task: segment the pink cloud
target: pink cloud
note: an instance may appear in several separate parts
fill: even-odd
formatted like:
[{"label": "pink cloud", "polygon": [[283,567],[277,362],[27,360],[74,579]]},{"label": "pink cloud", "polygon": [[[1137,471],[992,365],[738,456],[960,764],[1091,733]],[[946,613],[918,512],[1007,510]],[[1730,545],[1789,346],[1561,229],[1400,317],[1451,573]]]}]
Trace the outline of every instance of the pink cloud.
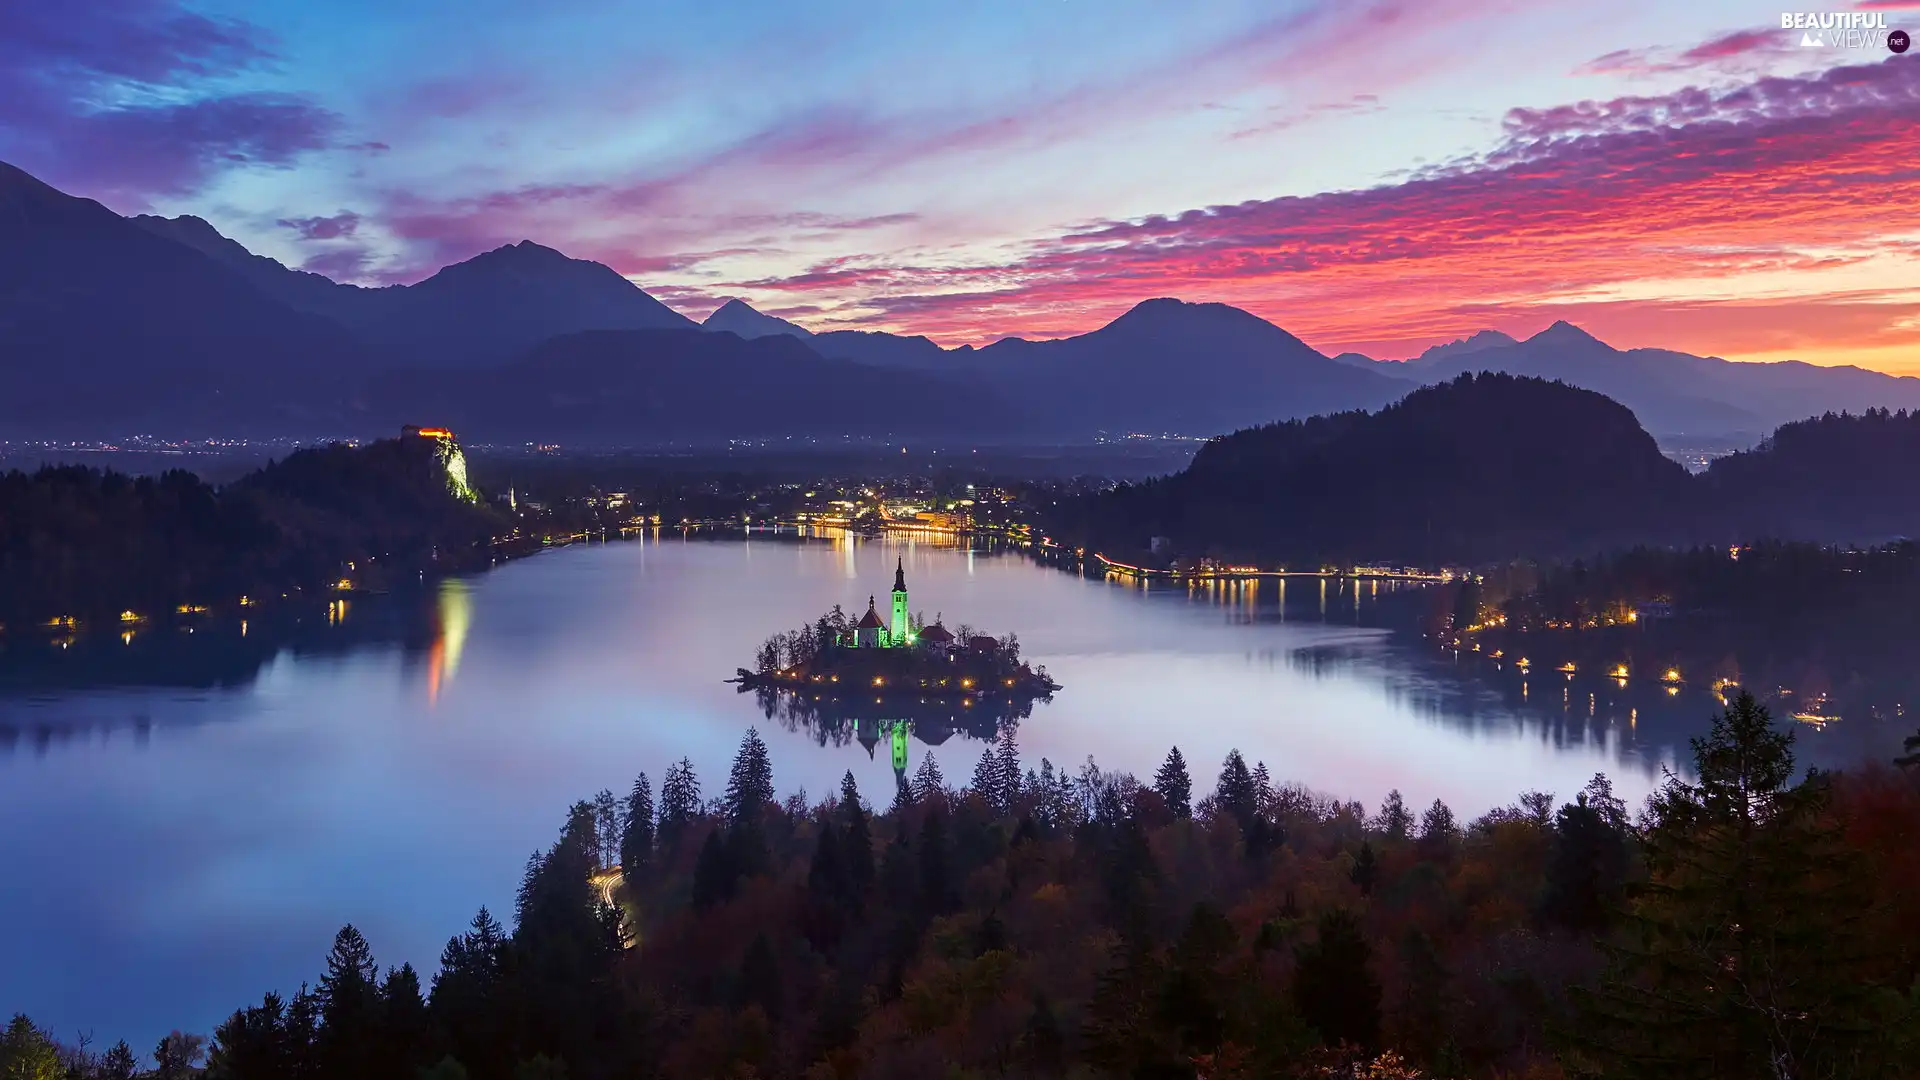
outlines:
[{"label": "pink cloud", "polygon": [[[1144,296],[1169,294],[1239,303],[1328,348],[1416,346],[1572,303],[1564,298],[1663,275],[1734,279],[1760,270],[1810,274],[1894,253],[1912,254],[1879,233],[1920,219],[1920,170],[1913,169],[1912,132],[1920,127],[1920,64],[1889,59],[1795,78],[1765,77],[1721,90],[1699,88],[1509,112],[1502,141],[1486,152],[1379,188],[1262,200],[1093,225],[1032,244],[1024,257],[999,265],[912,266],[859,258],[826,261],[788,278],[737,283],[744,292],[863,305],[868,323],[955,340],[985,341],[1010,324],[1063,333],[1089,329]],[[1645,333],[1658,323],[1716,329],[1767,324],[1778,340],[1837,349],[1920,337],[1890,299],[1835,294],[1811,284],[1801,301],[1776,303],[1617,304],[1606,308],[1610,322]],[[1870,191],[1857,231],[1835,233],[1832,212]],[[1849,314],[1808,323],[1794,337],[1786,333],[1797,316],[1838,310]],[[1492,309],[1459,306],[1469,296],[1510,297]]]}]

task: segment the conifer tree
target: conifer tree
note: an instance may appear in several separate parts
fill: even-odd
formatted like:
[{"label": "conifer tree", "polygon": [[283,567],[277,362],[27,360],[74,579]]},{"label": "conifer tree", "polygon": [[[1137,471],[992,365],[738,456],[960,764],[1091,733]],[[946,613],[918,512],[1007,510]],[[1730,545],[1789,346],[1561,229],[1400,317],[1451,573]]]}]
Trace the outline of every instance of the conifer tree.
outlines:
[{"label": "conifer tree", "polygon": [[660,850],[669,856],[677,852],[689,825],[701,811],[701,788],[690,761],[683,757],[680,762],[669,766],[663,777],[660,798],[657,840]]},{"label": "conifer tree", "polygon": [[623,832],[620,841],[620,856],[623,878],[630,887],[640,885],[644,880],[652,862],[655,837],[654,808],[650,782],[643,771],[636,779],[626,802]]},{"label": "conifer tree", "polygon": [[1377,1042],[1380,1020],[1380,986],[1371,969],[1372,952],[1356,916],[1345,908],[1334,908],[1319,916],[1315,941],[1296,948],[1295,1006],[1301,1016],[1329,1046],[1345,1044],[1371,1049]]},{"label": "conifer tree", "polygon": [[1369,824],[1389,840],[1403,841],[1409,838],[1414,824],[1412,814],[1406,807],[1398,788],[1390,791],[1383,801],[1379,816]]},{"label": "conifer tree", "polygon": [[380,991],[380,1026],[382,1030],[381,1062],[387,1075],[400,1078],[410,1077],[415,1066],[423,1063],[429,1031],[427,1008],[418,974],[409,963],[403,963],[398,969],[390,969]]},{"label": "conifer tree", "polygon": [[596,869],[620,866],[620,848],[623,831],[620,802],[611,790],[602,788],[593,799],[595,822],[596,854]]},{"label": "conifer tree", "polygon": [[1350,878],[1360,889],[1362,896],[1370,896],[1378,875],[1378,866],[1376,857],[1369,841],[1363,841],[1349,874]]},{"label": "conifer tree", "polygon": [[378,1038],[380,1004],[377,967],[364,936],[349,923],[336,934],[317,993],[320,1011],[320,1026],[317,1036],[317,1055],[323,1073],[335,1075],[364,1075],[371,1067]]},{"label": "conifer tree", "polygon": [[1179,818],[1190,818],[1192,813],[1191,798],[1192,784],[1185,760],[1179,749],[1176,745],[1171,750],[1155,775],[1153,787],[1175,816]]},{"label": "conifer tree", "polygon": [[1239,751],[1234,748],[1225,758],[1213,798],[1216,806],[1245,828],[1257,812],[1257,796],[1254,779]]},{"label": "conifer tree", "polygon": [[1895,1023],[1880,1008],[1881,1000],[1896,1000],[1876,985],[1878,941],[1855,891],[1865,871],[1843,843],[1828,807],[1828,779],[1815,773],[1794,784],[1793,735],[1775,730],[1767,711],[1744,691],[1692,745],[1697,782],[1670,773],[1651,805],[1651,823],[1643,835],[1649,879],[1639,889],[1598,991],[1584,996],[1583,1065],[1611,1076],[1876,1076],[1889,1067]]},{"label": "conifer tree", "polygon": [[504,1004],[504,981],[508,939],[504,928],[483,905],[472,920],[468,931],[450,939],[442,953],[440,969],[433,978],[429,1010],[439,1030],[446,1035],[454,1057],[477,1061],[502,1059],[511,1053],[502,1044],[507,1033],[499,1016]]},{"label": "conifer tree", "polygon": [[1422,816],[1417,847],[1422,857],[1435,861],[1443,860],[1451,853],[1453,846],[1459,837],[1459,830],[1452,812],[1443,801],[1437,799]]},{"label": "conifer tree", "polygon": [[1021,804],[1023,795],[1022,774],[1017,739],[1018,723],[1009,719],[1001,725],[997,742],[997,752],[994,763],[999,773],[997,780],[997,810],[1003,816],[1012,815]]},{"label": "conifer tree", "polygon": [[0,1078],[7,1080],[62,1080],[67,1073],[60,1061],[57,1045],[25,1015],[16,1013],[0,1037]]},{"label": "conifer tree", "polygon": [[1630,860],[1628,826],[1622,806],[1610,797],[1610,786],[1600,795],[1593,786],[1577,794],[1574,802],[1562,806],[1553,821],[1539,912],[1544,922],[1582,934],[1598,933],[1611,925],[1624,899]]},{"label": "conifer tree", "polygon": [[1258,761],[1252,773],[1254,804],[1258,813],[1263,816],[1271,814],[1275,801],[1275,794],[1268,768],[1263,761]]},{"label": "conifer tree", "polygon": [[288,1004],[285,1028],[287,1051],[294,1066],[290,1072],[293,1077],[309,1077],[318,1075],[320,1066],[318,1055],[319,1034],[321,1022],[321,1004],[318,993],[303,983]]},{"label": "conifer tree", "polygon": [[845,824],[845,834],[842,853],[851,897],[857,905],[861,896],[872,886],[875,875],[873,848],[868,816],[863,806],[853,775],[849,769],[842,781],[839,813]]},{"label": "conifer tree", "polygon": [[119,1040],[104,1053],[97,1071],[97,1080],[132,1080],[139,1067],[138,1060],[125,1040]]},{"label": "conifer tree", "polygon": [[[238,1009],[216,1029],[208,1054],[206,1069],[207,1080],[248,1080],[289,1075],[295,1071],[288,1043],[284,1002],[276,993],[267,992],[260,1005]],[[3,1069],[0,1076],[8,1075]]]},{"label": "conifer tree", "polygon": [[755,728],[750,727],[744,736],[734,759],[725,794],[725,810],[729,826],[737,827],[758,823],[763,807],[774,801],[775,791],[768,749]]},{"label": "conifer tree", "polygon": [[915,801],[925,801],[938,795],[944,794],[946,788],[943,774],[933,754],[930,752],[925,755],[912,780],[912,794]]},{"label": "conifer tree", "polygon": [[996,746],[990,743],[983,750],[976,764],[969,787],[996,817],[1001,815],[1002,809],[1000,797],[1001,787],[1001,771],[997,759]]}]

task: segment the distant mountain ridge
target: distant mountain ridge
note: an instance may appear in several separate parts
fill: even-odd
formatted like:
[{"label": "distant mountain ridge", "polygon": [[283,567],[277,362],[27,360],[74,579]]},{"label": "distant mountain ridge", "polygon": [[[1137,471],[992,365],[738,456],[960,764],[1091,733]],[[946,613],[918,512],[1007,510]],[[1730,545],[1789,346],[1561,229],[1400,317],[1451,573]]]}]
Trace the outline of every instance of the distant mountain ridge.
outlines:
[{"label": "distant mountain ridge", "polygon": [[1554,379],[1603,393],[1630,407],[1649,430],[1666,437],[1685,435],[1740,436],[1755,440],[1783,424],[1820,412],[1861,412],[1874,408],[1920,408],[1920,378],[1892,376],[1855,367],[1824,367],[1801,362],[1745,363],[1654,348],[1616,349],[1569,322],[1559,321],[1523,341],[1492,330],[1430,349],[1409,361],[1369,361],[1370,368],[1430,386],[1476,370]]},{"label": "distant mountain ridge", "polygon": [[[1093,332],[1049,340],[1003,339],[981,348],[945,348],[924,337],[851,330],[813,331],[732,298],[697,325],[608,267],[523,240],[485,252],[411,285],[372,288],[343,284],[253,253],[199,217],[121,217],[0,165],[0,435],[112,435],[140,431],[237,435],[339,432],[394,414],[393,372],[438,371],[437,381],[518,363],[555,339],[595,331],[723,331],[744,343],[775,336],[800,345],[789,361],[829,382],[844,382],[843,364],[936,377],[944,387],[968,387],[976,430],[1052,440],[1137,432],[1205,436],[1280,419],[1379,407],[1416,388],[1480,369],[1543,377],[1602,392],[1627,405],[1652,432],[1757,437],[1781,423],[1823,411],[1920,407],[1920,379],[1797,363],[1746,364],[1655,349],[1617,350],[1564,322],[1522,341],[1493,330],[1429,349],[1409,362],[1376,361],[1352,352],[1329,358],[1278,326],[1238,308],[1166,298],[1145,300]],[[901,427],[941,411],[935,404],[909,400],[891,405]],[[713,416],[712,439],[729,438],[726,416]],[[663,348],[675,338],[634,338]]]},{"label": "distant mountain ridge", "polygon": [[1674,507],[1685,507],[1691,476],[1664,455],[1627,409],[1599,394],[1544,380],[1488,373],[1423,388],[1376,412],[1354,411],[1250,428],[1210,440],[1181,474],[1095,496],[1065,510],[1055,524],[1063,538],[1125,562],[1154,559],[1152,537],[1165,537],[1178,558],[1285,564],[1302,568],[1375,562],[1455,564],[1576,552],[1590,546],[1678,536]]}]

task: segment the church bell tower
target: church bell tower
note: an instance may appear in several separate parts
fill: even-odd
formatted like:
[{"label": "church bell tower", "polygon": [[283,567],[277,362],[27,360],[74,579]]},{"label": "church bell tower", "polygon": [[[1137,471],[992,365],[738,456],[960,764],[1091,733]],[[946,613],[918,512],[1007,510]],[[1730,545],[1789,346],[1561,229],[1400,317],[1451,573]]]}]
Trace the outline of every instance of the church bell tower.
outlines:
[{"label": "church bell tower", "polygon": [[897,562],[895,582],[892,593],[892,611],[889,637],[892,645],[896,647],[904,647],[909,644],[908,594],[904,580],[903,559]]}]

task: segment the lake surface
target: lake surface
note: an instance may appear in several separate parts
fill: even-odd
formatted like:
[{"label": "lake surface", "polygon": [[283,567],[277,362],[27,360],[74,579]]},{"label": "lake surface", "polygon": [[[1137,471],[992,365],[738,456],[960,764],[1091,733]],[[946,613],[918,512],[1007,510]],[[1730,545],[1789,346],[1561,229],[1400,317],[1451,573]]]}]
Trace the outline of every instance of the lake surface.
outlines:
[{"label": "lake surface", "polygon": [[[429,978],[442,947],[482,903],[506,916],[527,855],[555,840],[568,805],[604,787],[624,794],[635,776],[690,757],[709,795],[718,795],[743,731],[757,725],[770,744],[779,790],[824,795],[851,769],[869,800],[885,806],[895,781],[884,744],[876,755],[842,733],[787,727],[725,681],[768,634],[805,623],[836,602],[856,615],[890,588],[896,558],[903,558],[914,610],[997,633],[1017,631],[1025,654],[1065,687],[1018,727],[1024,759],[1150,773],[1177,743],[1204,791],[1234,746],[1274,774],[1373,808],[1394,787],[1417,809],[1442,798],[1465,820],[1534,788],[1569,796],[1599,771],[1635,806],[1716,704],[1704,695],[1557,675],[1466,677],[1458,660],[1356,624],[1420,586],[1310,579],[1178,591],[1083,579],[1009,555],[930,544],[765,535],[693,540],[667,537],[554,551],[408,599],[354,600],[303,621],[141,628],[126,645],[115,627],[68,644],[14,636],[0,654],[0,1015],[22,1009],[60,1035],[149,1047],[170,1028],[207,1032],[236,1007],[316,978],[334,930],[347,921],[363,929],[383,966],[410,961]],[[909,768],[931,753],[955,787],[968,779],[984,743],[928,724]]]}]

